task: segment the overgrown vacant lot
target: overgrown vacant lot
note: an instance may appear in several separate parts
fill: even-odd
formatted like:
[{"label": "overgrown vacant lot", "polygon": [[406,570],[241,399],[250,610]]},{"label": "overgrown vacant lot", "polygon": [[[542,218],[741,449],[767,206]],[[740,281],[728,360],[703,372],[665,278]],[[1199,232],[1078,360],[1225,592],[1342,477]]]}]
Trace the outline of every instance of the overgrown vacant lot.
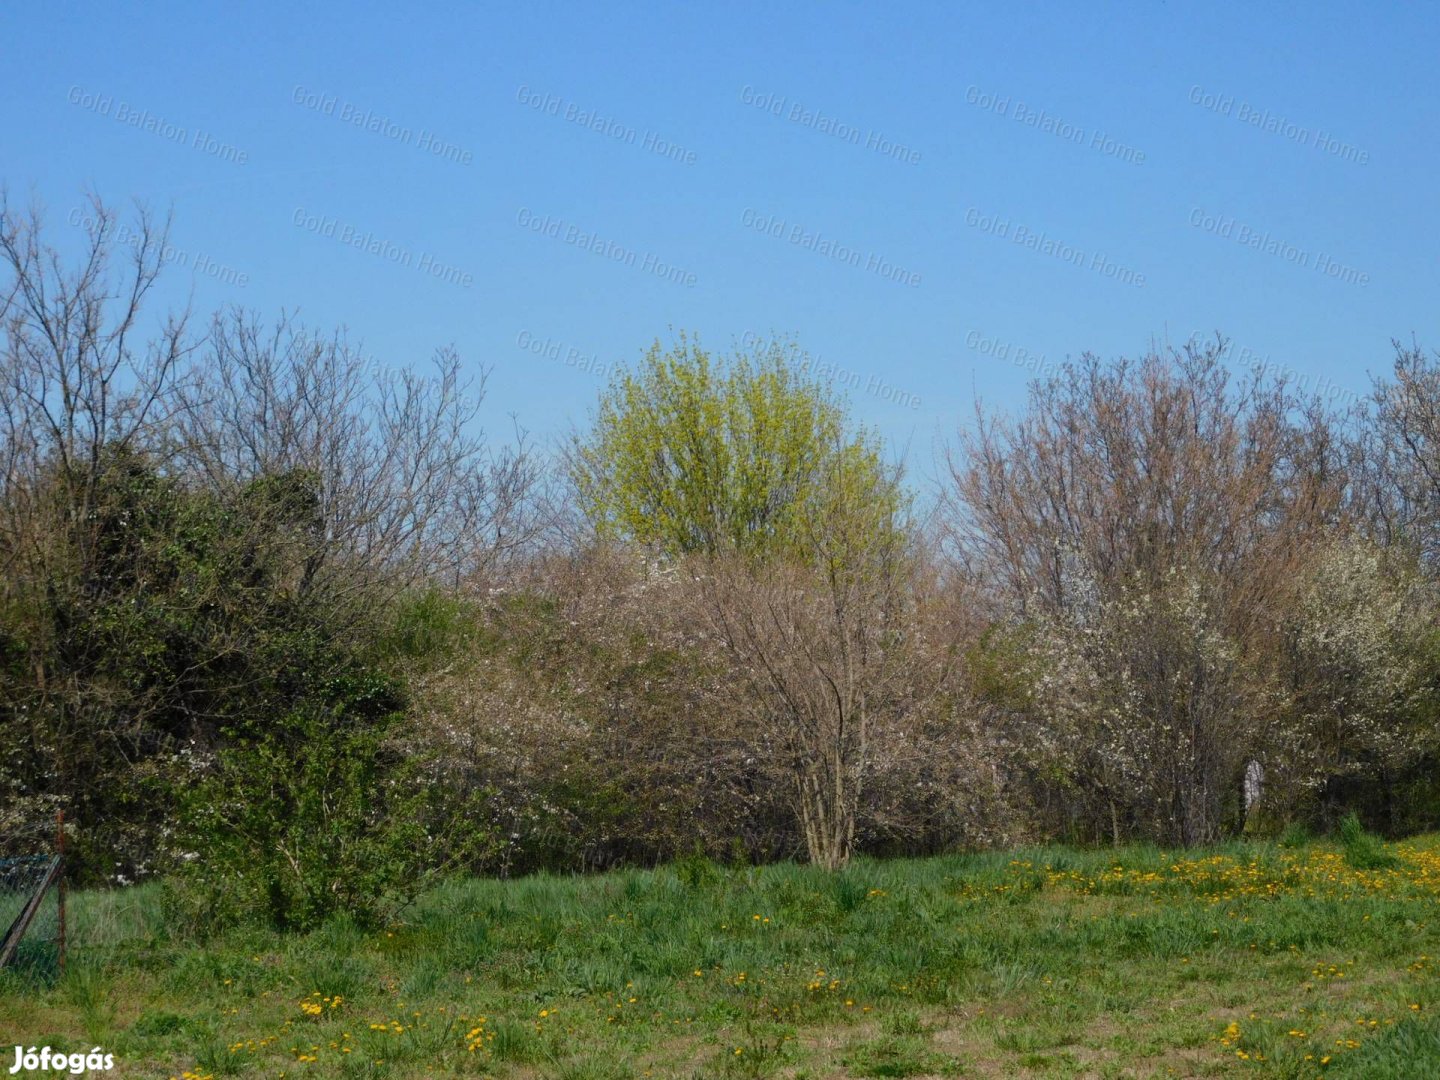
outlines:
[{"label": "overgrown vacant lot", "polygon": [[1214,1075],[1412,1077],[1440,1075],[1440,836],[1390,846],[1395,866],[1357,870],[1336,847],[1250,844],[1182,854],[1145,848],[1083,853],[1061,848],[909,861],[860,862],[837,876],[794,865],[732,869],[701,862],[591,877],[457,882],[430,893],[390,930],[365,934],[340,921],[304,937],[238,931],[201,945],[168,933],[155,888],[72,896],[72,918],[86,943],[63,980],[39,986],[10,974],[0,986],[0,1027],[6,1042],[114,1052],[117,1076],[634,1078],[639,1077],[1184,1076]]}]

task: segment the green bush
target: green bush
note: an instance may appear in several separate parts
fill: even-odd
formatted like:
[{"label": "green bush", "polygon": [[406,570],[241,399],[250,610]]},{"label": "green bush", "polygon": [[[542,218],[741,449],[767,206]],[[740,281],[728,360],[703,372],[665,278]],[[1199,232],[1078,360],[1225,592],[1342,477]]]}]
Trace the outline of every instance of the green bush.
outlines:
[{"label": "green bush", "polygon": [[422,763],[406,757],[392,739],[403,717],[399,688],[391,679],[365,670],[332,682],[327,688],[328,706],[295,711],[261,734],[238,738],[219,753],[215,768],[190,790],[182,819],[183,867],[168,892],[172,913],[195,930],[207,930],[242,921],[260,921],[280,929],[310,929],[343,912],[364,928],[383,924],[445,870],[473,857],[492,838],[482,830],[458,831],[475,816],[466,812],[468,802],[484,794],[444,791]]},{"label": "green bush", "polygon": [[698,847],[694,852],[672,862],[672,868],[679,882],[692,892],[705,890],[714,887],[722,878],[722,874],[714,862]]}]

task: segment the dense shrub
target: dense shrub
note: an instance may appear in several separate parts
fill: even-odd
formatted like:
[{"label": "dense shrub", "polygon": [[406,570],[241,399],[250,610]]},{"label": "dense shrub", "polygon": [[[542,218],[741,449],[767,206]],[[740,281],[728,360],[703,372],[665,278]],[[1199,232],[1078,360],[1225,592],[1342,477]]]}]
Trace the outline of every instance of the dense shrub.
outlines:
[{"label": "dense shrub", "polygon": [[317,690],[314,702],[260,731],[233,733],[211,761],[196,765],[196,781],[182,801],[175,842],[184,850],[170,893],[173,910],[194,928],[210,930],[244,919],[259,919],[278,927],[310,928],[341,912],[363,926],[377,926],[393,916],[441,873],[472,861],[494,841],[472,809],[478,793],[442,792],[396,741],[405,705],[396,682],[377,673],[361,670],[336,678]]}]

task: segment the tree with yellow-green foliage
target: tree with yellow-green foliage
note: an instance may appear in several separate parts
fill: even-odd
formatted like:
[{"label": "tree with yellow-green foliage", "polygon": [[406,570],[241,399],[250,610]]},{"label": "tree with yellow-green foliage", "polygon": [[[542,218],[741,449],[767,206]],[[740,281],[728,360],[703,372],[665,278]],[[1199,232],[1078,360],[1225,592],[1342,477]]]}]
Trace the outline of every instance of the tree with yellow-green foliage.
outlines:
[{"label": "tree with yellow-green foliage", "polygon": [[593,433],[574,447],[574,475],[584,508],[602,536],[645,544],[688,564],[695,618],[734,666],[729,709],[739,741],[779,769],[811,861],[833,870],[845,866],[853,851],[877,734],[913,723],[949,669],[942,650],[920,650],[902,628],[916,626],[931,605],[916,575],[898,469],[885,464],[875,438],[849,423],[844,407],[810,372],[805,354],[781,341],[719,363],[693,340],[682,335],[669,351],[655,344],[636,371],[623,373],[602,397]]},{"label": "tree with yellow-green foliage", "polygon": [[730,551],[756,555],[806,555],[808,526],[821,508],[856,496],[854,510],[872,519],[876,528],[890,528],[904,503],[898,479],[882,460],[878,439],[850,423],[843,405],[824,384],[810,376],[807,356],[793,345],[777,341],[727,359],[717,359],[692,338],[682,333],[668,350],[657,341],[636,369],[622,372],[602,396],[591,434],[577,439],[572,456],[572,474],[584,512],[603,537],[641,542],[672,556]]}]

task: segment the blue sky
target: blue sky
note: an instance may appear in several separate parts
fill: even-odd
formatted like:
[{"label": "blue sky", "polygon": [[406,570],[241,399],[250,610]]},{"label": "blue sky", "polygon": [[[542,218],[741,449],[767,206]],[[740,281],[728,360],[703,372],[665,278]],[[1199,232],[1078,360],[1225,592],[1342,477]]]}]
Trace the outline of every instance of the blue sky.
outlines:
[{"label": "blue sky", "polygon": [[1165,5],[954,6],[950,5],[151,5],[25,5],[5,14],[0,172],[14,200],[41,199],[62,242],[88,191],[173,211],[174,264],[163,303],[295,310],[316,326],[345,325],[384,364],[422,363],[441,344],[492,370],[484,416],[497,429],[512,415],[540,437],[583,424],[608,371],[681,327],[722,351],[752,335],[791,335],[836,372],[859,418],[877,428],[926,475],[936,442],[970,417],[976,395],[999,409],[1019,406],[1028,377],[1088,350],[1110,357],[1220,329],[1233,340],[1236,368],[1263,361],[1338,399],[1361,392],[1389,364],[1391,337],[1440,347],[1440,79],[1434,61],[1440,21],[1437,5]]}]

